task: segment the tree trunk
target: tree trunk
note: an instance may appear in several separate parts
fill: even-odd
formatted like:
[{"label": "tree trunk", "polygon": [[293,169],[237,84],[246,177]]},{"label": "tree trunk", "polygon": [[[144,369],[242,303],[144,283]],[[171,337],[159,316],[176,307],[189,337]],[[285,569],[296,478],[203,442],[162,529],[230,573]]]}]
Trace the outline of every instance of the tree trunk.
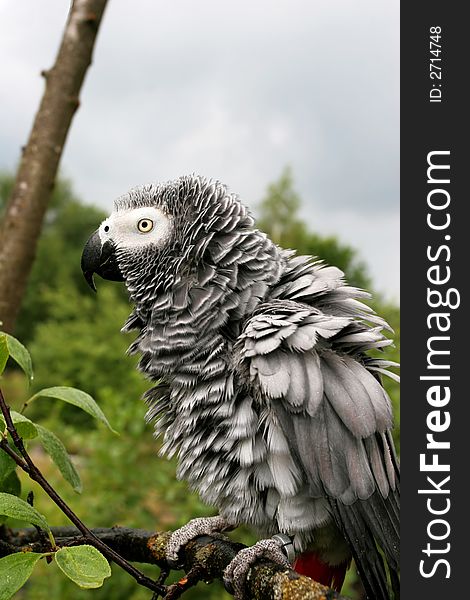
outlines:
[{"label": "tree trunk", "polygon": [[32,127],[29,139],[23,153],[13,189],[5,210],[3,220],[0,226],[0,319],[4,331],[12,332],[34,259],[43,221],[55,180],[60,159],[73,116],[79,105],[79,94],[87,70],[91,62],[94,45],[107,0],[73,0],[55,64],[50,70],[42,73],[46,82],[46,88]]}]

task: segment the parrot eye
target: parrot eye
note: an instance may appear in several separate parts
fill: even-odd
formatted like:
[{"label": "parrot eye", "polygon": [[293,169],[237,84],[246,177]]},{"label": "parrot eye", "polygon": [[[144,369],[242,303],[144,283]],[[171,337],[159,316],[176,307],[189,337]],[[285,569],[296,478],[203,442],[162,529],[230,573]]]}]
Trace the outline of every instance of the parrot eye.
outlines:
[{"label": "parrot eye", "polygon": [[147,233],[151,231],[152,230],[154,225],[152,220],[148,219],[149,218],[140,219],[137,225],[138,230],[143,233]]}]

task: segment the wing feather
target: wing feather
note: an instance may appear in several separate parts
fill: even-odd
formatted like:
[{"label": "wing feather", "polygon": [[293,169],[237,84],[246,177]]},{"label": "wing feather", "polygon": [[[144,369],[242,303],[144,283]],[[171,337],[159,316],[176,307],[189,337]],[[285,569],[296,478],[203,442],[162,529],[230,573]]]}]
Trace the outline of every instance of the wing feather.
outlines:
[{"label": "wing feather", "polygon": [[[355,377],[345,364],[345,360],[331,352],[325,352],[322,357],[321,364],[321,369],[326,397],[351,433],[357,437],[368,437],[374,433],[377,425],[376,416],[372,402],[364,386],[357,382]],[[354,362],[352,358],[348,362]]]},{"label": "wing feather", "polygon": [[260,306],[245,326],[235,346],[238,369],[254,390],[254,396],[269,414],[274,415],[284,435],[272,429],[267,447],[279,449],[279,454],[267,452],[270,475],[282,497],[294,493],[300,479],[307,481],[311,498],[327,497],[334,520],[350,546],[370,598],[389,600],[386,567],[376,544],[383,550],[392,582],[397,582],[399,526],[398,465],[391,436],[392,416],[390,400],[377,378],[368,369],[368,359],[372,370],[395,365],[381,364],[379,359],[369,359],[363,352],[369,347],[380,348],[390,342],[380,334],[386,324],[367,307],[348,296],[348,288],[337,285],[332,293],[330,305],[324,300],[324,312],[292,299],[310,296],[328,288],[328,279],[338,283],[338,270],[319,269],[316,273],[324,273],[326,279],[312,278],[308,272],[290,287],[290,299],[277,299]]}]

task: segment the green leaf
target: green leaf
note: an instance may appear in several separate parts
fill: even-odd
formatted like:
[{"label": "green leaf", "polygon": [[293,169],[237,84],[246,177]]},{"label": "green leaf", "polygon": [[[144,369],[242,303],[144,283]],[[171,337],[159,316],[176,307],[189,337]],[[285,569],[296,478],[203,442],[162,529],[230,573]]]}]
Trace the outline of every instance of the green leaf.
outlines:
[{"label": "green leaf", "polygon": [[0,600],[8,600],[23,586],[30,576],[37,562],[43,555],[39,553],[29,552],[19,552],[4,557],[0,559]]},{"label": "green leaf", "polygon": [[[13,471],[3,479],[0,483],[0,492],[4,492],[15,496],[19,496],[21,492],[21,482],[16,471]],[[2,521],[2,517],[0,517],[0,522],[3,522],[6,518]]]},{"label": "green leaf", "polygon": [[[38,433],[36,425],[26,417],[20,413],[12,410],[10,412],[13,423],[20,437],[24,439],[32,439],[37,437]],[[7,427],[3,415],[0,415],[0,424],[3,428],[3,431]]]},{"label": "green leaf", "polygon": [[[0,451],[0,492],[4,492],[15,496],[19,496],[21,492],[21,483],[15,469],[16,469],[16,464],[11,457],[1,450]],[[0,515],[0,524],[4,523],[8,517]]]},{"label": "green leaf", "polygon": [[0,484],[5,478],[9,476],[11,472],[15,470],[16,466],[15,462],[7,453],[0,449]]},{"label": "green leaf", "polygon": [[82,491],[82,486],[80,477],[71,460],[63,443],[54,433],[40,425],[36,424],[39,438],[45,450],[50,456],[59,469],[64,478],[78,494]]},{"label": "green leaf", "polygon": [[0,376],[3,372],[7,362],[9,355],[8,347],[7,343],[6,336],[4,333],[0,333]]},{"label": "green leaf", "polygon": [[50,528],[43,515],[40,514],[35,508],[16,496],[6,493],[0,492],[0,514],[12,518],[27,522],[36,525],[50,534]]},{"label": "green leaf", "polygon": [[[8,353],[11,358],[18,364],[28,377],[29,383],[33,378],[33,373],[31,357],[27,349],[14,337],[2,331],[2,335],[6,342]],[[0,367],[2,360],[0,357]],[[4,355],[0,353],[1,357]]]},{"label": "green leaf", "polygon": [[95,548],[89,545],[80,545],[82,546],[66,547],[61,549],[55,553],[55,559],[57,564],[67,577],[68,577],[81,588],[96,588],[102,586],[104,579],[111,576],[111,569],[105,557]]},{"label": "green leaf", "polygon": [[69,387],[52,387],[43,389],[36,393],[28,402],[28,403],[38,397],[49,397],[58,399],[76,406],[82,409],[93,417],[106,425],[113,433],[117,433],[110,425],[106,417],[94,399],[88,394],[75,388]]}]

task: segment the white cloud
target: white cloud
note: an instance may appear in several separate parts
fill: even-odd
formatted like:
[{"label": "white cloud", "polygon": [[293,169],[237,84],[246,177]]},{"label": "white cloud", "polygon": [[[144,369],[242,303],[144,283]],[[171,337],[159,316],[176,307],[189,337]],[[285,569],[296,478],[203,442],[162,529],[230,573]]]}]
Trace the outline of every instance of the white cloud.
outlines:
[{"label": "white cloud", "polygon": [[[110,207],[112,199],[133,185],[195,171],[224,181],[253,207],[262,197],[266,184],[276,178],[287,163],[292,165],[297,187],[306,204],[305,214],[316,214],[315,223],[331,231],[331,222],[342,239],[358,246],[370,266],[377,286],[397,297],[398,237],[396,225],[398,212],[398,2],[281,0],[237,0],[158,0],[114,0],[108,4],[91,67],[63,156],[62,167],[84,199]],[[14,168],[44,87],[39,72],[53,63],[69,4],[52,0],[9,0],[0,6],[0,53],[2,59],[0,168]],[[363,223],[373,220],[380,249],[373,251],[370,236],[360,234]]]},{"label": "white cloud", "polygon": [[306,218],[315,229],[325,235],[336,235],[341,242],[349,244],[359,250],[358,258],[367,264],[376,290],[394,301],[399,301],[400,282],[399,265],[399,238],[400,226],[398,214],[387,215],[371,212],[367,218],[351,210],[328,211],[324,208],[317,211],[313,209],[304,213]]}]

